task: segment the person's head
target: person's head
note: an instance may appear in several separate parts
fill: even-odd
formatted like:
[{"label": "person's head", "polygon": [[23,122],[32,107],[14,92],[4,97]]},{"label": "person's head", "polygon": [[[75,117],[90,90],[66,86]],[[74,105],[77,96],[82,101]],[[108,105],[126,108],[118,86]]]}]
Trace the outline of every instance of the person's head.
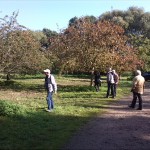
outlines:
[{"label": "person's head", "polygon": [[94,75],[100,75],[100,72],[96,70],[94,73]]},{"label": "person's head", "polygon": [[140,70],[136,70],[135,74],[137,75],[141,75],[141,71]]},{"label": "person's head", "polygon": [[50,69],[45,69],[44,71],[45,75],[50,75]]},{"label": "person's head", "polygon": [[117,72],[114,70],[112,70],[112,73],[115,74]]}]

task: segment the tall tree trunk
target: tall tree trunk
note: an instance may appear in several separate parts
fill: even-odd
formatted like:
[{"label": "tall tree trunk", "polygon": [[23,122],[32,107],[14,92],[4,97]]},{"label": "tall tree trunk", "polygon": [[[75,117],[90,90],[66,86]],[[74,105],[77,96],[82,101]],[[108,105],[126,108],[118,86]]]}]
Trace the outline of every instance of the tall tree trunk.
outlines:
[{"label": "tall tree trunk", "polygon": [[60,69],[58,75],[61,76],[65,66],[65,64],[63,64]]},{"label": "tall tree trunk", "polygon": [[6,78],[8,82],[10,79],[10,74],[8,72]]}]

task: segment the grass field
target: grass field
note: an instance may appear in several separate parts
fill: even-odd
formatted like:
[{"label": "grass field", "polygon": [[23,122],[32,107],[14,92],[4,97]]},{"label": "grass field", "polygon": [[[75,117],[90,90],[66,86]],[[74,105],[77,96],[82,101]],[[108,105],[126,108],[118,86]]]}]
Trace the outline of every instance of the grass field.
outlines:
[{"label": "grass field", "polygon": [[66,77],[61,77],[55,76],[58,84],[58,93],[54,97],[55,108],[53,112],[49,113],[44,110],[47,108],[46,97],[46,92],[43,87],[44,81],[44,75],[36,78],[29,76],[15,79],[9,84],[2,79],[0,81],[0,128],[1,132],[0,141],[0,149],[44,149],[48,149],[53,150],[61,148],[76,131],[93,117],[96,115],[104,112],[103,108],[111,102],[115,101],[128,94],[131,83],[124,78],[123,77],[119,84],[117,98],[114,99],[110,98],[108,99],[104,98],[106,95],[106,89],[107,91],[105,80],[103,81],[102,86],[100,92],[95,92],[94,87],[90,87],[90,79],[86,78],[82,78],[70,76]]}]

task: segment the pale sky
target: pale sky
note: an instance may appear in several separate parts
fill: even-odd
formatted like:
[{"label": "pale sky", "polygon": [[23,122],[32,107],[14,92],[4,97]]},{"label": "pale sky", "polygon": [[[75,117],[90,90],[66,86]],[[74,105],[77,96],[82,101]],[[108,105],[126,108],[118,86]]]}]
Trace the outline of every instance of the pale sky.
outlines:
[{"label": "pale sky", "polygon": [[11,16],[14,11],[16,12],[19,11],[19,14],[17,18],[18,23],[32,30],[41,30],[45,28],[52,30],[57,31],[64,29],[68,27],[69,20],[74,17],[82,17],[88,15],[92,15],[96,17],[98,17],[103,13],[113,10],[126,10],[130,7],[135,6],[139,8],[143,8],[146,12],[150,12],[150,0],[0,0],[0,18],[2,18],[6,15]]}]

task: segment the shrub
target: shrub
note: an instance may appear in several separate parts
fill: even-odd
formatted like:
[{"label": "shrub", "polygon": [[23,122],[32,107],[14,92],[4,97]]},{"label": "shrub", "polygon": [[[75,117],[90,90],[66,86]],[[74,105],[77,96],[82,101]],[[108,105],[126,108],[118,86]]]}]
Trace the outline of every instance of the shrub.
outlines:
[{"label": "shrub", "polygon": [[24,114],[25,110],[25,108],[21,107],[22,106],[15,104],[10,103],[12,102],[6,102],[8,101],[1,100],[0,103],[0,116],[13,116],[20,115]]}]

